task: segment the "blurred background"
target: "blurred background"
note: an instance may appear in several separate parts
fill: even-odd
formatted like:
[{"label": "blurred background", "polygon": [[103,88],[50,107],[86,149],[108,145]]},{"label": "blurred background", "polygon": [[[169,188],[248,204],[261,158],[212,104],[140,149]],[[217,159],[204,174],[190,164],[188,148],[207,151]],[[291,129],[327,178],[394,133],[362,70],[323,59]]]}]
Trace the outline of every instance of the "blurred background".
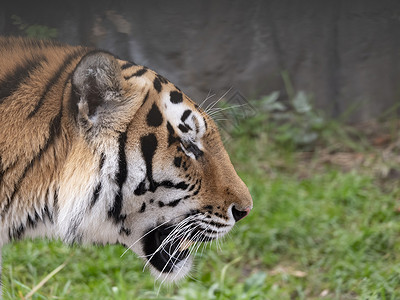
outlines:
[{"label": "blurred background", "polygon": [[349,121],[362,121],[379,116],[394,105],[399,99],[400,68],[399,63],[400,3],[396,1],[353,0],[349,1],[254,1],[250,4],[245,1],[169,1],[167,6],[163,1],[85,1],[3,1],[0,5],[0,33],[4,35],[25,35],[56,39],[69,44],[77,44],[106,49],[121,57],[143,64],[158,71],[183,88],[195,100],[203,99],[210,90],[219,92],[233,87],[249,98],[256,98],[277,90],[286,92],[281,72],[286,71],[296,89],[306,91],[313,95],[317,107],[326,111],[329,116],[338,117],[351,110]]},{"label": "blurred background", "polygon": [[[0,6],[0,34],[52,39],[69,44],[101,48],[155,70],[177,85],[198,104],[207,99],[206,105],[217,102],[214,118],[218,122],[226,147],[239,174],[249,187],[254,199],[254,209],[223,242],[206,247],[198,256],[197,266],[191,277],[176,285],[156,284],[147,271],[142,273],[142,263],[132,254],[119,258],[124,249],[117,246],[102,248],[67,247],[55,242],[38,241],[13,243],[4,249],[4,299],[64,299],[249,299],[400,299],[400,121],[400,2],[387,0],[224,1],[57,1],[1,1]],[[47,275],[44,286],[31,293]]]}]

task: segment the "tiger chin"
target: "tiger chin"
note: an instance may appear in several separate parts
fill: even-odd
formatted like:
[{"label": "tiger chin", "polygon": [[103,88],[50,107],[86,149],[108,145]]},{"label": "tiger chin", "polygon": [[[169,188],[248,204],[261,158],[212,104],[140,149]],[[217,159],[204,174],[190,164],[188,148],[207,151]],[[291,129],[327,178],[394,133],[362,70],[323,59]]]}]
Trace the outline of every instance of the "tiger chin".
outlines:
[{"label": "tiger chin", "polygon": [[18,239],[40,237],[60,239],[67,243],[102,244],[121,244],[141,257],[157,278],[170,281],[181,279],[189,272],[192,264],[191,253],[196,251],[201,243],[212,241],[225,235],[237,222],[248,214],[252,207],[252,199],[247,188],[236,173],[224,148],[216,126],[212,119],[177,87],[162,76],[147,68],[118,58],[108,52],[81,47],[74,47],[55,43],[17,38],[0,38],[0,246]]}]

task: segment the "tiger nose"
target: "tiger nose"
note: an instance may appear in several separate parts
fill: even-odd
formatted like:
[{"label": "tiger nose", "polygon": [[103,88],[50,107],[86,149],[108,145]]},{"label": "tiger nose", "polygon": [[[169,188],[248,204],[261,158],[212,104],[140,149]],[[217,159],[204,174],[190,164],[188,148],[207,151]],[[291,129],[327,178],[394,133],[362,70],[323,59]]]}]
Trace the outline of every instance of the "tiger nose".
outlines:
[{"label": "tiger nose", "polygon": [[233,205],[232,208],[232,214],[235,221],[236,222],[237,222],[242,219],[248,215],[251,209],[252,208],[248,207],[243,209],[237,209],[235,205]]}]

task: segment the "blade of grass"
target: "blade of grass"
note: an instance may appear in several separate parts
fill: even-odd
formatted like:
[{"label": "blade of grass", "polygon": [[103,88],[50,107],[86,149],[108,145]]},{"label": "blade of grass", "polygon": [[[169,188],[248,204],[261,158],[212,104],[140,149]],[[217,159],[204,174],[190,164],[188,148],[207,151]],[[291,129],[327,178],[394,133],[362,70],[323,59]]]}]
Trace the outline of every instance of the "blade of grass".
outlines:
[{"label": "blade of grass", "polygon": [[68,259],[65,262],[56,268],[42,280],[25,296],[25,299],[29,299],[31,297],[48,281],[60,271],[67,265]]}]

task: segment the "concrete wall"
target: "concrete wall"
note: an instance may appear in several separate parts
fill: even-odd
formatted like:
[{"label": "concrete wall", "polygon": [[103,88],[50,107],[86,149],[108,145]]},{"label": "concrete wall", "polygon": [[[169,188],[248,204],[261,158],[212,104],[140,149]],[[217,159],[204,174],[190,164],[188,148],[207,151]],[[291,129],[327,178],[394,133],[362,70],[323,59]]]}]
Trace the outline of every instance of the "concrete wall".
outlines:
[{"label": "concrete wall", "polygon": [[206,97],[210,89],[220,94],[233,87],[248,98],[256,98],[280,89],[284,98],[285,92],[281,71],[287,71],[296,90],[303,90],[313,95],[315,103],[333,117],[339,117],[354,107],[349,121],[359,121],[381,116],[383,112],[400,102],[400,1],[377,0],[342,0],[218,1],[98,1],[88,2],[31,1],[22,5],[17,1],[3,1],[0,5],[0,34],[16,34],[21,33],[10,18],[14,13],[30,24],[41,24],[57,28],[59,40],[73,44],[84,44],[106,49],[118,55],[154,69],[175,83],[195,100],[200,101]]}]

